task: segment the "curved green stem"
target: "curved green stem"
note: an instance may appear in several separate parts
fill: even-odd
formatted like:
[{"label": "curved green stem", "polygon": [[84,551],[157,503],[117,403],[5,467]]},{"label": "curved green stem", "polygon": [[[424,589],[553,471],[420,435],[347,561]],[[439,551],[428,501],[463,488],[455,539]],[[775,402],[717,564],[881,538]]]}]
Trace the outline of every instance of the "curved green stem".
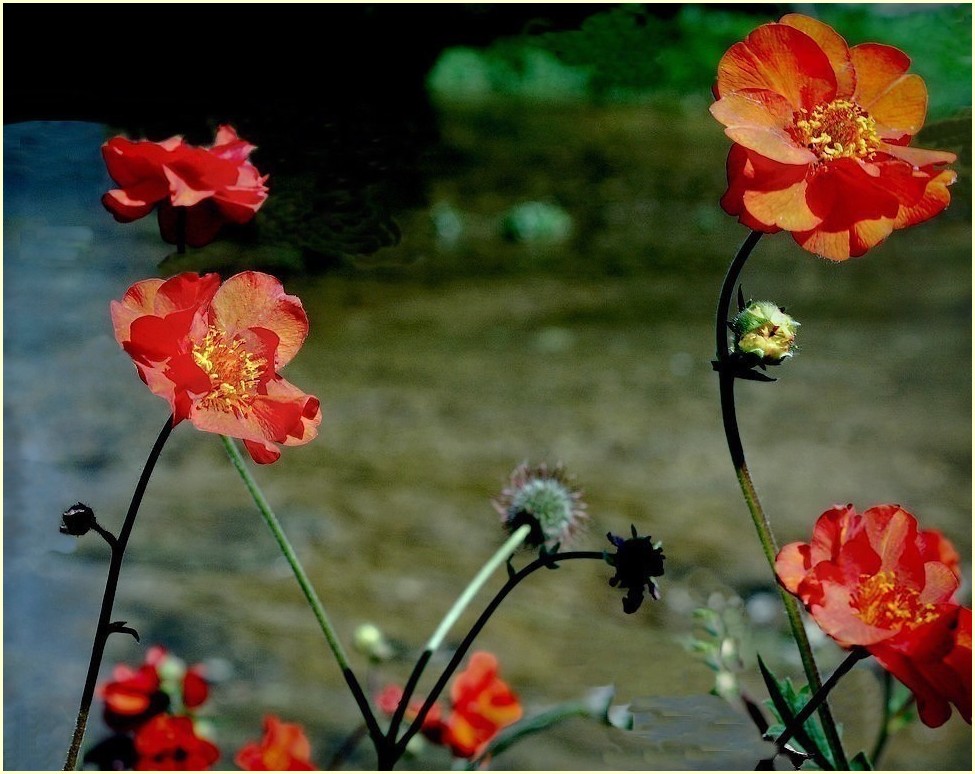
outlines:
[{"label": "curved green stem", "polygon": [[148,457],[134,492],[121,530],[117,539],[99,527],[95,529],[111,546],[111,561],[91,654],[88,671],[73,735],[67,754],[64,770],[74,770],[77,765],[77,759],[83,739],[105,647],[109,636],[112,632],[111,617],[125,550],[137,515],[152,472],[166,442],[174,427],[174,418],[170,416],[162,428]]},{"label": "curved green stem", "polygon": [[389,760],[381,762],[380,768],[390,768],[403,753],[409,741],[421,728],[425,718],[478,635],[500,604],[517,585],[531,574],[541,568],[552,568],[556,562],[577,559],[594,559],[605,561],[604,552],[586,551],[575,551],[546,555],[535,560],[517,572],[510,575],[503,587],[493,597],[460,644],[425,700],[409,728],[396,743]]},{"label": "curved green stem", "polygon": [[438,649],[447,633],[491,575],[501,564],[508,560],[524,541],[530,532],[530,527],[527,523],[517,529],[509,538],[489,559],[464,590],[444,617],[440,624],[426,645],[425,649],[434,652]]},{"label": "curved green stem", "polygon": [[508,560],[523,542],[530,532],[530,526],[526,524],[518,528],[509,538],[487,561],[471,581],[445,615],[425,647],[406,685],[402,696],[392,719],[386,736],[391,742],[395,740],[408,704],[422,673],[433,654],[440,646],[447,633],[496,569],[503,563]]},{"label": "curved green stem", "polygon": [[[775,577],[775,559],[778,549],[770,524],[765,514],[747,466],[737,420],[734,392],[735,375],[732,369],[719,369],[719,388],[723,424],[731,458],[742,493],[760,541],[763,552]],[[733,293],[739,277],[752,251],[762,236],[761,232],[754,231],[749,234],[732,261],[721,288],[716,315],[716,360],[718,364],[726,363],[730,356],[727,325]],[[822,687],[822,682],[802,620],[797,600],[783,589],[778,587],[786,611],[791,633],[799,651],[807,681],[812,691],[816,694]],[[824,701],[819,710],[825,734],[837,766],[843,770],[849,767],[828,703]]]},{"label": "curved green stem", "polygon": [[381,738],[382,734],[371,708],[351,667],[345,651],[314,588],[274,512],[248,469],[236,444],[229,437],[221,436],[225,448],[234,466],[247,488],[291,569],[304,595],[316,618],[328,645],[344,676],[362,713],[374,741]]}]

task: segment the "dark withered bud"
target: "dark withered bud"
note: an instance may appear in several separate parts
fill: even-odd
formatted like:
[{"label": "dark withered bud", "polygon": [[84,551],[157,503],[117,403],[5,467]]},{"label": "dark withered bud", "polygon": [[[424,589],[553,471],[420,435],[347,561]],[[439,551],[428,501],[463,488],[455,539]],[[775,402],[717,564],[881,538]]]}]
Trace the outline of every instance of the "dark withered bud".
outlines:
[{"label": "dark withered bud", "polygon": [[92,509],[88,506],[82,503],[78,502],[66,510],[62,515],[62,522],[59,530],[61,533],[78,537],[85,535],[95,524],[95,515]]}]

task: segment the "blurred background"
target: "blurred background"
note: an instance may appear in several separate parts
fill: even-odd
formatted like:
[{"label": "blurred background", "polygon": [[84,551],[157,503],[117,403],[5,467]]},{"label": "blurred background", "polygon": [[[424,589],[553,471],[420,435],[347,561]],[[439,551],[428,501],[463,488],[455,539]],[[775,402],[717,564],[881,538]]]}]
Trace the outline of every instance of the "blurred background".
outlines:
[{"label": "blurred background", "polygon": [[[707,694],[715,676],[692,647],[697,607],[728,608],[738,620],[747,691],[763,697],[755,652],[783,675],[802,675],[728,458],[712,370],[713,311],[724,270],[747,231],[719,209],[728,141],[707,111],[716,65],[726,48],[760,24],[796,9],[830,22],[850,43],[880,41],[905,49],[930,90],[928,125],[917,142],[960,154],[950,210],[858,258],[839,265],[814,258],[781,234],[762,239],[743,276],[745,294],[782,303],[802,323],[799,355],[776,372],[780,382],[739,386],[739,417],[751,469],[780,543],[808,538],[815,518],[834,503],[899,503],[955,542],[971,575],[971,5],[473,5],[61,7],[57,30],[42,22],[42,7],[5,6],[6,21],[34,47],[37,64],[4,83],[4,769],[60,769],[73,727],[108,564],[108,548],[92,535],[77,541],[57,533],[61,511],[81,499],[115,532],[168,407],[145,389],[113,338],[107,305],[135,281],[185,270],[264,268],[302,299],[312,323],[309,339],[284,376],[323,401],[320,438],[255,471],[346,644],[359,624],[377,622],[405,656],[375,669],[356,653],[353,666],[374,685],[406,681],[414,653],[503,536],[490,502],[518,462],[563,461],[585,490],[593,522],[578,547],[600,551],[632,525],[663,542],[668,559],[662,599],[625,616],[607,566],[582,561],[533,576],[501,607],[476,644],[495,653],[528,713],[613,683],[617,702]],[[217,440],[186,424],[177,427],[156,469],[128,549],[115,611],[143,636],[111,638],[103,665],[140,663],[147,645],[160,642],[190,663],[206,662],[214,684],[210,709],[224,769],[244,741],[259,738],[265,712],[305,726],[322,767],[357,725],[357,710],[288,569]],[[206,248],[169,258],[153,218],[117,225],[98,201],[111,186],[98,147],[116,133],[158,140],[178,132],[207,145],[223,121],[260,147],[251,160],[270,176],[270,198],[254,222]],[[750,768],[706,752],[706,738],[673,746],[576,718],[520,744],[492,761],[500,769]],[[956,716],[939,730],[912,724],[890,742],[884,768],[971,770],[971,729]],[[882,695],[880,676],[863,662],[832,699],[851,754],[874,744]],[[502,579],[499,574],[447,640],[456,643]],[[431,748],[402,767],[445,768],[450,760]],[[823,671],[840,663],[842,651],[816,640]],[[343,765],[368,769],[375,761],[365,743]],[[95,710],[86,740],[88,747],[106,733]]]}]

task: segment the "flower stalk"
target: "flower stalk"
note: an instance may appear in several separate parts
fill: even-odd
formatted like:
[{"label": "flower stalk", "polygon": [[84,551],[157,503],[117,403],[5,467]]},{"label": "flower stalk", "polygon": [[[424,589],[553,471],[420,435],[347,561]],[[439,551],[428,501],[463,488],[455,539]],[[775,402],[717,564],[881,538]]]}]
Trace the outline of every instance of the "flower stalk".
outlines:
[{"label": "flower stalk", "polygon": [[123,631],[134,634],[134,630],[114,625],[111,620],[125,550],[147,486],[157,461],[174,426],[174,416],[169,416],[161,430],[150,452],[134,492],[121,530],[117,538],[98,527],[97,531],[105,538],[111,549],[111,560],[93,645],[86,680],[73,734],[66,757],[64,771],[77,769],[77,760],[84,736],[106,643],[110,634],[117,631]]},{"label": "flower stalk", "polygon": [[382,735],[374,714],[350,665],[347,655],[315,590],[273,510],[245,464],[242,455],[233,440],[226,436],[221,436],[226,451],[235,469],[239,474],[289,565],[307,602],[311,608],[328,645],[350,688],[373,738],[378,740]]},{"label": "flower stalk", "polygon": [[[720,291],[715,323],[716,345],[715,367],[718,372],[722,419],[730,455],[745,503],[751,516],[764,554],[774,575],[775,571],[775,560],[778,549],[770,523],[764,511],[746,462],[744,450],[738,425],[734,391],[736,372],[730,365],[731,356],[728,344],[728,320],[734,290],[744,266],[761,237],[763,232],[752,231],[742,244],[729,267]],[[815,695],[822,688],[822,682],[802,620],[797,601],[783,589],[779,588],[793,638],[799,651],[807,681]],[[819,710],[825,734],[837,765],[842,769],[848,768],[837,729],[827,702],[823,701]]]},{"label": "flower stalk", "polygon": [[[431,690],[409,728],[395,744],[388,759],[380,758],[379,769],[389,769],[402,756],[410,739],[419,732],[427,715],[478,635],[493,614],[507,596],[522,581],[540,568],[551,568],[558,562],[576,559],[593,559],[604,561],[606,557],[603,552],[589,551],[574,551],[543,555],[516,572],[510,574],[505,584],[495,595],[475,622],[455,651],[447,665]],[[425,652],[425,655],[429,661],[429,652]]]}]

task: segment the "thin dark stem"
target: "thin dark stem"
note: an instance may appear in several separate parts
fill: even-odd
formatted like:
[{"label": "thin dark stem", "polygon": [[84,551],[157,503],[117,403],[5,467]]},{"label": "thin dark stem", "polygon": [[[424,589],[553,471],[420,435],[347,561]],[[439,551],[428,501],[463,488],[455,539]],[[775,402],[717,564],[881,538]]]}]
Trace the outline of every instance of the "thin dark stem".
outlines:
[{"label": "thin dark stem", "polygon": [[420,656],[404,688],[403,694],[391,721],[387,734],[387,739],[394,743],[407,707],[422,674],[433,654],[431,650],[426,649]]},{"label": "thin dark stem", "polygon": [[[867,651],[861,648],[854,648],[848,656],[835,670],[816,692],[797,715],[788,724],[786,728],[775,741],[776,748],[780,751],[805,723],[816,709],[825,702],[828,695],[842,677],[850,671],[856,663],[870,655]],[[847,769],[848,766],[837,767]]]},{"label": "thin dark stem", "polygon": [[716,335],[716,360],[720,361],[726,358],[729,352],[728,343],[728,330],[727,325],[733,293],[741,272],[751,253],[763,234],[758,231],[752,231],[742,244],[727,271],[719,296],[715,329]]},{"label": "thin dark stem", "polygon": [[[727,367],[731,357],[728,339],[728,322],[735,286],[748,259],[761,237],[762,232],[752,231],[745,240],[734,257],[721,287],[715,321],[716,363],[719,376],[719,389],[723,424],[730,455],[742,493],[757,532],[765,556],[774,575],[777,547],[770,523],[763,509],[746,462],[744,450],[738,425],[734,391],[736,377],[733,369]],[[780,588],[779,590],[787,615],[792,635],[799,651],[808,683],[814,692],[818,692],[822,683],[795,598]],[[828,704],[824,702],[819,711],[826,737],[837,764],[842,768],[849,767]]]},{"label": "thin dark stem", "polygon": [[604,552],[586,551],[577,551],[552,554],[538,558],[511,576],[486,607],[458,647],[444,670],[427,696],[419,712],[411,725],[396,744],[392,761],[392,765],[402,755],[409,741],[420,729],[427,715],[478,635],[498,607],[511,591],[523,580],[537,570],[546,567],[551,567],[553,563],[575,559],[596,559],[601,561],[605,559]]},{"label": "thin dark stem", "polygon": [[117,540],[110,544],[112,549],[110,566],[92,649],[92,653],[74,732],[67,755],[64,770],[75,770],[77,759],[83,739],[105,646],[112,631],[111,624],[112,612],[126,546],[153,469],[174,426],[174,418],[170,416],[160,432],[150,452],[139,480],[134,491],[130,505]]}]

